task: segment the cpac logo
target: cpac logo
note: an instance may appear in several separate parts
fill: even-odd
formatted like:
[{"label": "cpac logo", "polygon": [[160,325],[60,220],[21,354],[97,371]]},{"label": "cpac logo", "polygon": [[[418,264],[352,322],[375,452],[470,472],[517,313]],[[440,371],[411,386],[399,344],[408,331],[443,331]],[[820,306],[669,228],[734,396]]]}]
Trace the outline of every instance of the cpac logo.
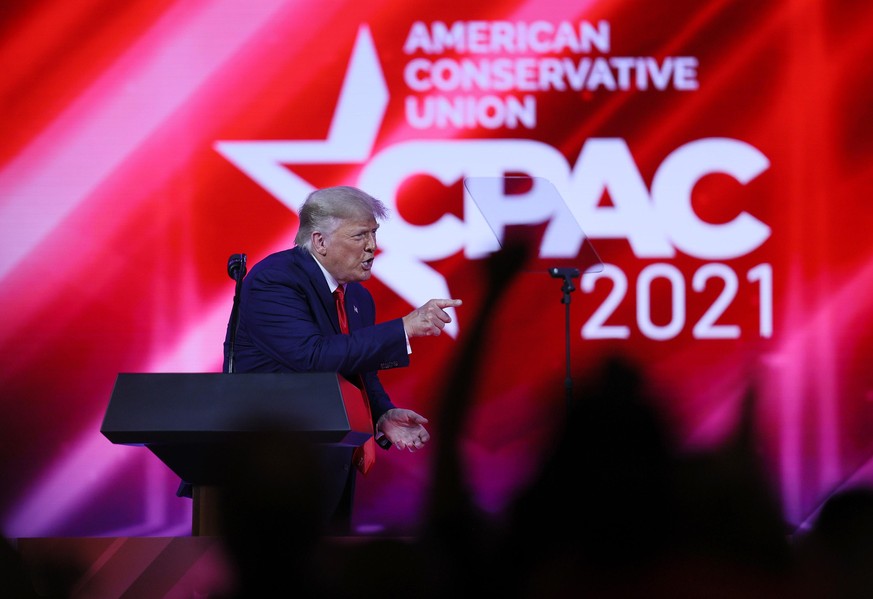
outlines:
[{"label": "cpac logo", "polygon": [[[420,305],[432,297],[451,297],[445,278],[426,264],[462,251],[470,258],[478,258],[497,248],[497,240],[469,194],[464,199],[464,220],[448,213],[428,226],[414,226],[397,217],[394,199],[402,183],[411,176],[428,174],[448,186],[466,177],[501,177],[508,172],[528,173],[552,182],[572,214],[590,239],[626,238],[638,258],[670,258],[679,250],[702,259],[727,260],[755,251],[770,235],[770,227],[744,211],[727,223],[715,225],[699,219],[691,204],[691,191],[701,178],[714,172],[729,175],[744,185],[769,168],[769,160],[753,146],[735,139],[713,138],[696,140],[678,148],[661,163],[648,191],[624,139],[588,139],[572,168],[561,153],[547,144],[527,139],[419,141],[400,142],[372,155],[373,146],[390,97],[370,33],[365,25],[359,33],[327,139],[284,141],[220,141],[215,144],[217,151],[295,212],[313,186],[284,166],[298,164],[347,163],[366,164],[357,185],[386,203],[395,215],[380,227],[380,255],[374,266],[375,275],[411,305]],[[535,195],[505,203],[502,224],[546,222],[564,208]],[[581,242],[581,229],[578,233],[551,237],[550,248],[539,248],[552,256],[575,256]],[[611,207],[597,206],[606,190],[613,202]],[[457,335],[456,327],[447,332]]]}]

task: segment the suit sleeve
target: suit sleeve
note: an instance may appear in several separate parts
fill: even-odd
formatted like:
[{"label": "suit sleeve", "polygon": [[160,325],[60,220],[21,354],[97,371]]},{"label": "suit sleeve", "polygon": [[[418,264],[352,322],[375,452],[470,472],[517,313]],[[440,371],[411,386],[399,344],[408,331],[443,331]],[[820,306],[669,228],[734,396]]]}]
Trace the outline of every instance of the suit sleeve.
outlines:
[{"label": "suit sleeve", "polygon": [[[306,276],[296,276],[284,269],[263,269],[247,277],[244,282],[246,288],[241,299],[242,324],[250,344],[277,364],[275,370],[287,370],[297,372],[339,372],[347,375],[360,374],[396,366],[407,366],[409,361],[402,321],[400,318],[374,325],[375,314],[365,314],[361,316],[371,324],[353,330],[351,336],[339,333],[334,305],[325,301],[318,293],[327,294],[326,288],[321,292]],[[371,311],[372,299],[368,307],[364,301],[361,308]]]}]

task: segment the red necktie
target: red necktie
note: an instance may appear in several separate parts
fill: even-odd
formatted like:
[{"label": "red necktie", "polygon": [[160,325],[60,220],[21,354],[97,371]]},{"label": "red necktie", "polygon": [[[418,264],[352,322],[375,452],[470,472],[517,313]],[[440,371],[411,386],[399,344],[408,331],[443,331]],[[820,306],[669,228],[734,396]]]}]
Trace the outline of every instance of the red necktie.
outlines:
[{"label": "red necktie", "polygon": [[[360,375],[356,375],[360,385],[361,401],[352,401],[347,407],[350,423],[355,430],[367,430],[373,433],[372,417],[369,403],[363,379]],[[363,446],[356,448],[353,454],[353,462],[362,473],[366,474],[374,463],[376,455],[374,438],[371,436]],[[340,285],[333,293],[335,299],[341,332],[345,334],[349,334],[347,314],[345,308],[344,288]]]}]

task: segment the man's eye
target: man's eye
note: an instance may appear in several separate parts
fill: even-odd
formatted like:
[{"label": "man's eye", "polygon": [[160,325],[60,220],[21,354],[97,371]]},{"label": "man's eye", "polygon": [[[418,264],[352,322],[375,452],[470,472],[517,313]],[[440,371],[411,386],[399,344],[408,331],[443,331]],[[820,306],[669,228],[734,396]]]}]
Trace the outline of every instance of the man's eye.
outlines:
[{"label": "man's eye", "polygon": [[376,236],[375,231],[369,232],[370,231],[362,233],[352,234],[348,237],[353,241],[358,242],[362,242],[371,239],[375,240]]}]

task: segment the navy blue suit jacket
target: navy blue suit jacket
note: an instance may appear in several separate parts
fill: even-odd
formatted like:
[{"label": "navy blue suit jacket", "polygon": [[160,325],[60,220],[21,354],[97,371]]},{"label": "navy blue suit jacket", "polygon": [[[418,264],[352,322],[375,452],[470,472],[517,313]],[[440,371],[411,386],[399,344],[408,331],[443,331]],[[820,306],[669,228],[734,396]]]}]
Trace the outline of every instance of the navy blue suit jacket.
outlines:
[{"label": "navy blue suit jacket", "polygon": [[[268,256],[253,266],[243,280],[240,292],[238,328],[234,348],[234,372],[338,372],[353,382],[361,374],[369,397],[374,424],[388,409],[395,408],[377,376],[377,370],[409,365],[409,358],[403,324],[400,317],[375,325],[375,305],[371,294],[359,283],[349,283],[346,288],[346,307],[351,335],[341,334],[334,299],[322,272],[314,257],[305,248],[295,247]],[[229,331],[225,343],[225,372],[227,368]]]}]

